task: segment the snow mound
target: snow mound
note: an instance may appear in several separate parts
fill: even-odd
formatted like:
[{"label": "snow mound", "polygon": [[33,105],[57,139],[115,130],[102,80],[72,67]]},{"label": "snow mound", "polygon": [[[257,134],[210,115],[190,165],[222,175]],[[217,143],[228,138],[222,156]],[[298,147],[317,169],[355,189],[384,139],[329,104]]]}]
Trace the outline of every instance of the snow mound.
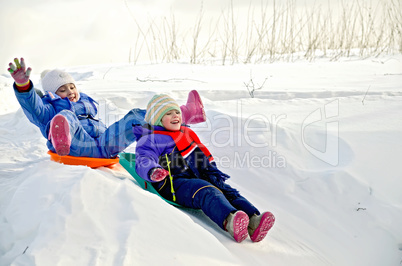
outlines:
[{"label": "snow mound", "polygon": [[[160,198],[141,189],[126,172],[63,165],[49,161],[44,139],[37,128],[28,122],[14,96],[11,77],[3,74],[0,79],[0,265],[155,265],[328,265],[398,265],[402,257],[402,196],[401,189],[402,128],[401,55],[391,59],[343,60],[336,62],[319,61],[315,62],[278,63],[262,65],[235,65],[228,67],[176,64],[144,65],[135,66],[122,64],[75,67],[67,70],[77,79],[77,86],[99,102],[99,117],[109,125],[120,118],[133,107],[145,108],[148,101],[155,93],[168,93],[181,104],[185,102],[189,91],[196,88],[204,100],[208,121],[192,127],[209,147],[222,170],[233,177],[227,180],[262,211],[269,210],[276,215],[276,223],[264,241],[254,244],[248,239],[239,245],[199,210],[178,209],[169,205]],[[255,98],[251,98],[244,85],[250,78],[250,69],[257,83],[269,78],[263,88],[255,92]],[[39,86],[38,76],[33,75],[32,80]],[[135,143],[126,150],[134,151]]]}]

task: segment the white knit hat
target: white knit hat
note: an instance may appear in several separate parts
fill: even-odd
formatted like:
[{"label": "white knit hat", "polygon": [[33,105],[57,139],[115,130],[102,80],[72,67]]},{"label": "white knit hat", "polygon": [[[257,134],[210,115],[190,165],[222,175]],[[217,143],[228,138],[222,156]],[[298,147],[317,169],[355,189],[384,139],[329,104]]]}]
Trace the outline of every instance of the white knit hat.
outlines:
[{"label": "white knit hat", "polygon": [[174,99],[165,94],[158,94],[160,95],[156,95],[148,102],[145,118],[144,120],[151,125],[162,126],[162,121],[161,123],[162,118],[168,111],[173,110],[177,110],[181,111],[181,110],[179,106]]},{"label": "white knit hat", "polygon": [[71,83],[75,84],[75,81],[72,76],[68,73],[61,70],[56,69],[54,70],[49,71],[41,78],[42,87],[45,92],[48,91],[54,93],[58,90],[58,88],[66,84]]}]

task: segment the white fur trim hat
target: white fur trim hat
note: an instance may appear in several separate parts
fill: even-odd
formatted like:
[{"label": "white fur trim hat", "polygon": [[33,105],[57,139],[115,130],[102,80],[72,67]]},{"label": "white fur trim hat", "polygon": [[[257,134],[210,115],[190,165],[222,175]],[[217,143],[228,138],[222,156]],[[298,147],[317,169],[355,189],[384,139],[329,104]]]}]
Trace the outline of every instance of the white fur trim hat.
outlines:
[{"label": "white fur trim hat", "polygon": [[54,70],[48,71],[44,76],[42,72],[42,77],[41,81],[43,90],[46,92],[46,91],[54,93],[62,86],[66,84],[71,83],[75,84],[75,81],[72,76],[68,73],[61,70],[56,69]]},{"label": "white fur trim hat", "polygon": [[179,106],[174,99],[165,94],[158,94],[160,95],[156,95],[148,102],[145,118],[144,120],[151,125],[162,126],[162,124],[161,120],[166,113],[171,110],[177,110],[181,111],[180,107]]}]

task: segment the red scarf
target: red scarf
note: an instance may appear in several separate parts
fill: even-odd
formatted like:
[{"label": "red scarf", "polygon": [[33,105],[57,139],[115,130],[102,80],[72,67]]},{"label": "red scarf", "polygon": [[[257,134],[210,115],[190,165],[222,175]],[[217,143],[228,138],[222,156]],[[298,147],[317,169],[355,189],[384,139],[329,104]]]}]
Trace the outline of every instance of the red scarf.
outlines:
[{"label": "red scarf", "polygon": [[210,162],[214,161],[214,159],[210,152],[205,145],[201,143],[196,133],[189,128],[182,125],[179,131],[162,131],[156,130],[152,132],[155,134],[159,134],[171,136],[175,143],[179,151],[183,158],[185,158],[192,153],[197,146],[203,152]]}]

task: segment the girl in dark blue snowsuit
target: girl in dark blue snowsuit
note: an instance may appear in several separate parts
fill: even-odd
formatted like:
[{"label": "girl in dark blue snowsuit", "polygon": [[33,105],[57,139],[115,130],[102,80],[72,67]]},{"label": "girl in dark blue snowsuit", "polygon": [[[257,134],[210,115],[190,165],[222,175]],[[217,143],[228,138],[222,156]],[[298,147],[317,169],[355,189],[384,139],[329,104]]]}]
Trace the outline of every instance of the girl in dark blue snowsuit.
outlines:
[{"label": "girl in dark blue snowsuit", "polygon": [[162,197],[186,207],[200,209],[219,226],[230,233],[239,243],[249,235],[252,241],[257,242],[262,240],[274,223],[274,217],[269,211],[263,214],[237,191],[224,181],[230,177],[217,168],[212,156],[208,150],[200,141],[197,135],[189,128],[181,125],[181,118],[180,109],[173,99],[165,95],[155,95],[148,104],[145,120],[149,124],[136,126],[132,129],[138,140],[136,150],[136,170],[139,176],[152,184]]}]

